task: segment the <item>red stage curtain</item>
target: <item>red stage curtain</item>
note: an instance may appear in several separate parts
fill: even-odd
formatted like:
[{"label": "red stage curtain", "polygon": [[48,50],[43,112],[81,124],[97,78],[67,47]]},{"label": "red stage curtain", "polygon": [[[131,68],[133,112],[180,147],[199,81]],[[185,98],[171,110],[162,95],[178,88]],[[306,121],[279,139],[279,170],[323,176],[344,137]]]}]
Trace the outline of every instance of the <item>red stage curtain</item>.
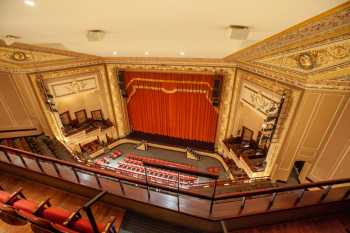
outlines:
[{"label": "red stage curtain", "polygon": [[142,132],[174,137],[189,140],[194,140],[213,143],[215,140],[218,114],[216,109],[212,105],[210,101],[213,83],[213,75],[193,74],[169,73],[137,72],[128,72],[123,73],[125,80],[128,96],[128,110],[130,122],[133,130]]}]

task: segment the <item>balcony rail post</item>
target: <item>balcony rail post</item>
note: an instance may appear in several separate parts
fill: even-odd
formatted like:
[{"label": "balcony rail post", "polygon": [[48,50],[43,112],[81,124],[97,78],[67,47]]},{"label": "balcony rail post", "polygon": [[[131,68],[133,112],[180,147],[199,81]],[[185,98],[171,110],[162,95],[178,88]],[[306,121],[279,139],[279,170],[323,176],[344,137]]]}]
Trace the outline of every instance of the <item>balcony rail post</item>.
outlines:
[{"label": "balcony rail post", "polygon": [[14,164],[13,163],[11,159],[10,156],[9,156],[7,151],[3,151],[6,157],[10,164]]},{"label": "balcony rail post", "polygon": [[223,232],[224,233],[228,233],[228,231],[225,223],[224,220],[221,220],[220,222]]},{"label": "balcony rail post", "polygon": [[98,174],[94,173],[97,183],[99,188],[102,189],[102,186],[100,180],[98,176]]},{"label": "balcony rail post", "polygon": [[80,183],[80,179],[75,168],[73,166],[72,169],[75,176],[78,183],[79,185]]},{"label": "balcony rail post", "polygon": [[19,153],[16,153],[16,155],[20,157],[21,161],[26,169],[27,167],[28,169],[28,167],[24,159],[23,160],[23,156]]},{"label": "balcony rail post", "polygon": [[148,180],[147,169],[147,168],[144,164],[145,178],[147,188],[148,200],[150,200],[150,189]]},{"label": "balcony rail post", "polygon": [[276,192],[274,192],[270,201],[268,205],[268,206],[267,210],[271,209],[273,205],[278,193]]},{"label": "balcony rail post", "polygon": [[125,196],[125,192],[124,187],[121,180],[119,178],[118,182],[119,180],[119,183],[123,196]]},{"label": "balcony rail post", "polygon": [[180,212],[180,196],[179,192],[180,188],[180,173],[178,170],[177,175],[177,202],[178,212]]},{"label": "balcony rail post", "polygon": [[246,198],[246,196],[243,196],[241,200],[241,203],[240,208],[242,212],[245,206]]},{"label": "balcony rail post", "polygon": [[332,185],[327,185],[326,189],[325,189],[320,198],[319,202],[322,202],[328,195],[332,187]]},{"label": "balcony rail post", "polygon": [[40,163],[39,159],[35,159],[37,165],[42,173],[46,173],[45,172]]},{"label": "balcony rail post", "polygon": [[52,162],[52,163],[54,167],[58,177],[61,177],[61,175],[56,163],[54,162]]},{"label": "balcony rail post", "polygon": [[93,229],[93,231],[94,233],[98,233],[100,232],[96,223],[95,217],[94,216],[90,207],[86,208],[84,208],[85,211],[91,225]]},{"label": "balcony rail post", "polygon": [[217,179],[215,179],[214,186],[214,188],[212,196],[210,205],[209,216],[211,216],[213,210],[213,206],[215,198],[217,185]]},{"label": "balcony rail post", "polygon": [[298,204],[299,204],[303,197],[306,191],[306,188],[304,188],[300,194],[299,194],[294,203],[294,207],[295,206]]}]

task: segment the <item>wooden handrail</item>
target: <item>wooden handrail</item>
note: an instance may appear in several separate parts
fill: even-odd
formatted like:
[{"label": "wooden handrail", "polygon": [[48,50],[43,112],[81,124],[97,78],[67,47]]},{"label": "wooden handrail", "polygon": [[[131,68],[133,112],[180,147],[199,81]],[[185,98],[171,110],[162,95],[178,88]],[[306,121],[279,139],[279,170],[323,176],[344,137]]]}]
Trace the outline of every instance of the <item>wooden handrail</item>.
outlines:
[{"label": "wooden handrail", "polygon": [[311,183],[303,184],[292,185],[288,185],[281,187],[277,187],[262,189],[250,191],[241,192],[226,194],[217,195],[215,199],[215,200],[219,200],[235,198],[244,197],[249,197],[259,195],[276,193],[289,191],[305,189],[319,187],[324,186],[341,184],[346,183],[350,183],[350,178],[344,178],[342,179],[330,180]]},{"label": "wooden handrail", "polygon": [[[96,173],[100,175],[114,178],[118,180],[127,181],[131,183],[143,185],[147,185],[154,188],[160,188],[166,191],[177,192],[181,194],[188,195],[208,200],[211,200],[211,196],[209,195],[192,192],[188,190],[184,189],[180,189],[172,188],[158,184],[150,183],[147,184],[145,181],[120,174],[116,174],[112,172],[94,168],[84,165],[82,165],[41,155],[9,147],[0,145],[0,150],[10,151],[16,153],[22,154],[33,157],[37,159],[49,161],[72,167],[77,169],[82,170],[93,173]],[[248,197],[266,194],[270,194],[289,191],[305,189],[309,188],[325,186],[330,185],[334,185],[346,183],[350,183],[350,178],[343,178],[345,179],[340,179],[324,181],[317,182],[305,184],[292,185],[288,185],[281,187],[276,187],[242,192],[218,194],[215,196],[214,200],[222,200],[235,198]]]}]

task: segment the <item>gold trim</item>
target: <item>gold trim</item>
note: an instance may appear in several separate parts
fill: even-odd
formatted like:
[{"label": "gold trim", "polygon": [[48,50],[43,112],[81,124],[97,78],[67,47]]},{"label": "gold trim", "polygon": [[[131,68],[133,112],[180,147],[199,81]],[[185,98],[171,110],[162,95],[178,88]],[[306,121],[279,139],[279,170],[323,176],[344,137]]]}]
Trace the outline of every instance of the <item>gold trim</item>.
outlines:
[{"label": "gold trim", "polygon": [[155,83],[172,83],[187,84],[206,85],[211,90],[213,89],[209,83],[207,82],[189,81],[181,81],[161,79],[156,79],[138,78],[133,78],[132,80],[127,83],[126,89],[128,89],[133,82],[136,81],[154,82]]}]

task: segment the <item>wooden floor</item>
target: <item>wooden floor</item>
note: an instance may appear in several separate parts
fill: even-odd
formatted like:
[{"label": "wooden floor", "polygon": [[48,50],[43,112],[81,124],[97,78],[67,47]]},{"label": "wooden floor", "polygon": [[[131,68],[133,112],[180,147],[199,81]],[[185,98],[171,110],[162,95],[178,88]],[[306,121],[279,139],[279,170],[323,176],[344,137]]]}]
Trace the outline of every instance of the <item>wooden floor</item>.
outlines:
[{"label": "wooden floor", "polygon": [[277,224],[266,226],[249,229],[239,230],[231,232],[229,233],[346,233],[350,232],[350,212],[348,213],[338,214],[334,216],[326,216],[318,218],[289,222],[281,224]]},{"label": "wooden floor", "polygon": [[[49,186],[31,181],[19,178],[15,176],[4,174],[2,173],[0,176],[0,184],[5,190],[14,191],[20,187],[23,187],[23,192],[27,199],[32,200],[39,202],[47,198],[47,197],[51,197],[51,203],[55,206],[59,206],[73,211],[77,209],[85,203],[89,199],[84,197],[53,188]],[[98,222],[103,223],[108,220],[110,216],[119,214],[124,211],[124,210],[101,203],[96,203],[93,208],[93,212]],[[15,226],[9,225],[0,220],[0,233],[28,233],[32,232],[29,224],[22,226]]]}]

